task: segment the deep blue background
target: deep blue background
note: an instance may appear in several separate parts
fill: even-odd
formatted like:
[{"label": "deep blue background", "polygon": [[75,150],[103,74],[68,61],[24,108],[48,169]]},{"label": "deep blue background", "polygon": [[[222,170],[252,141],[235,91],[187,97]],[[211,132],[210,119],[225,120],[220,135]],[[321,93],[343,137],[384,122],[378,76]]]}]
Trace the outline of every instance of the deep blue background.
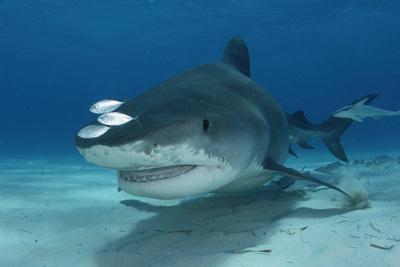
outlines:
[{"label": "deep blue background", "polygon": [[[390,109],[400,109],[400,0],[360,0],[356,1],[324,0],[260,0],[254,1],[232,0],[151,0],[115,0],[111,1],[59,0],[0,0],[0,157],[46,157],[58,155],[76,155],[72,137],[85,123],[95,118],[87,110],[94,101],[106,98],[124,99],[130,98],[188,67],[218,60],[227,41],[233,36],[239,34],[247,41],[251,55],[253,78],[270,91],[289,113],[302,108],[311,120],[317,122],[325,118],[332,111],[366,94],[377,92],[382,95],[376,105]],[[344,142],[348,150],[400,150],[400,117],[355,124],[345,135]]]}]

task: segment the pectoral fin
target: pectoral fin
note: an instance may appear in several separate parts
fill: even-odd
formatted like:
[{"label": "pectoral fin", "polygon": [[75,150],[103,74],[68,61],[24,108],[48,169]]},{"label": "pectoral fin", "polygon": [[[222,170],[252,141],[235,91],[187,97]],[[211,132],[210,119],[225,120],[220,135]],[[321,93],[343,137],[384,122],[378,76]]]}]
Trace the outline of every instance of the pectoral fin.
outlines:
[{"label": "pectoral fin", "polygon": [[290,154],[295,157],[298,158],[297,154],[295,153],[291,146],[289,146],[289,154]]},{"label": "pectoral fin", "polygon": [[353,119],[353,120],[357,122],[363,122],[363,120],[361,116],[356,116],[351,118]]},{"label": "pectoral fin", "polygon": [[307,141],[301,141],[297,144],[304,149],[315,149],[314,147],[310,145]]},{"label": "pectoral fin", "polygon": [[331,184],[321,180],[317,178],[307,174],[299,172],[293,169],[285,167],[282,165],[275,162],[272,159],[268,158],[264,161],[263,167],[264,165],[264,169],[266,169],[288,177],[295,178],[293,179],[307,180],[327,187],[342,193],[352,199],[353,199],[353,197],[339,188]]}]

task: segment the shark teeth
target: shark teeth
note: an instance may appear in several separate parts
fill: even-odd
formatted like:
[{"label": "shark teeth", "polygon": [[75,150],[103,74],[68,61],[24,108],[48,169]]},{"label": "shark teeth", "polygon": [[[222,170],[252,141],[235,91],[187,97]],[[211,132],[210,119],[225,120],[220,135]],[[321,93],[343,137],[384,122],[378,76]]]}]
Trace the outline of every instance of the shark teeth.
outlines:
[{"label": "shark teeth", "polygon": [[115,110],[123,104],[124,103],[116,100],[105,99],[97,102],[90,107],[90,112],[97,114],[102,114],[114,111]]},{"label": "shark teeth", "polygon": [[146,170],[137,171],[133,170],[119,170],[119,177],[124,180],[131,182],[149,182],[154,181],[171,178],[184,174],[194,169],[197,166],[191,165],[183,165],[179,166],[173,166],[163,167]]},{"label": "shark teeth", "polygon": [[78,132],[78,136],[81,138],[87,139],[96,138],[103,135],[111,128],[103,125],[90,125],[86,127],[85,127]]},{"label": "shark teeth", "polygon": [[101,115],[98,119],[98,122],[108,126],[118,126],[127,123],[134,119],[130,116],[122,113],[114,112],[109,112],[111,113],[106,113]]}]

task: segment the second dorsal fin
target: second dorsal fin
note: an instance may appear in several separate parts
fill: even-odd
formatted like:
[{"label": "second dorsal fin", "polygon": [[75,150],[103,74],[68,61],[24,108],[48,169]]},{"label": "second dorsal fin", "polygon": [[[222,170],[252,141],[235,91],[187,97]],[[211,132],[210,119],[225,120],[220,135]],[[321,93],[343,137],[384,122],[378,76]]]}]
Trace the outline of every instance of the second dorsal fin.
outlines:
[{"label": "second dorsal fin", "polygon": [[298,121],[300,121],[308,125],[312,124],[307,120],[307,118],[305,116],[304,111],[298,111],[294,113],[290,116]]},{"label": "second dorsal fin", "polygon": [[232,38],[225,48],[223,57],[222,62],[230,65],[245,75],[249,77],[251,76],[250,71],[250,65],[249,54],[247,46],[245,42],[241,37],[237,36],[233,38]]}]

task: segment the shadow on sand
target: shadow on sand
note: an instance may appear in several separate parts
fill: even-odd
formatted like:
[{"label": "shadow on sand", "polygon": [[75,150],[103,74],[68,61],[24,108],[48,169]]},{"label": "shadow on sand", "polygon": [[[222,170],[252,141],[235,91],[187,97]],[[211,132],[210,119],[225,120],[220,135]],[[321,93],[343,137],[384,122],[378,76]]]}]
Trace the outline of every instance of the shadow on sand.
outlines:
[{"label": "shadow on sand", "polygon": [[176,206],[166,207],[152,206],[136,200],[125,200],[120,203],[137,209],[156,213],[153,217],[138,222],[129,234],[119,240],[111,241],[95,254],[96,265],[105,267],[114,266],[205,266],[221,266],[232,254],[255,245],[268,244],[268,238],[279,230],[280,218],[287,216],[292,217],[327,217],[345,213],[348,211],[339,209],[316,210],[299,206],[305,196],[299,191],[283,192],[270,185],[258,192],[251,192],[242,195],[228,196],[217,195],[206,198],[200,198],[186,201]]}]

